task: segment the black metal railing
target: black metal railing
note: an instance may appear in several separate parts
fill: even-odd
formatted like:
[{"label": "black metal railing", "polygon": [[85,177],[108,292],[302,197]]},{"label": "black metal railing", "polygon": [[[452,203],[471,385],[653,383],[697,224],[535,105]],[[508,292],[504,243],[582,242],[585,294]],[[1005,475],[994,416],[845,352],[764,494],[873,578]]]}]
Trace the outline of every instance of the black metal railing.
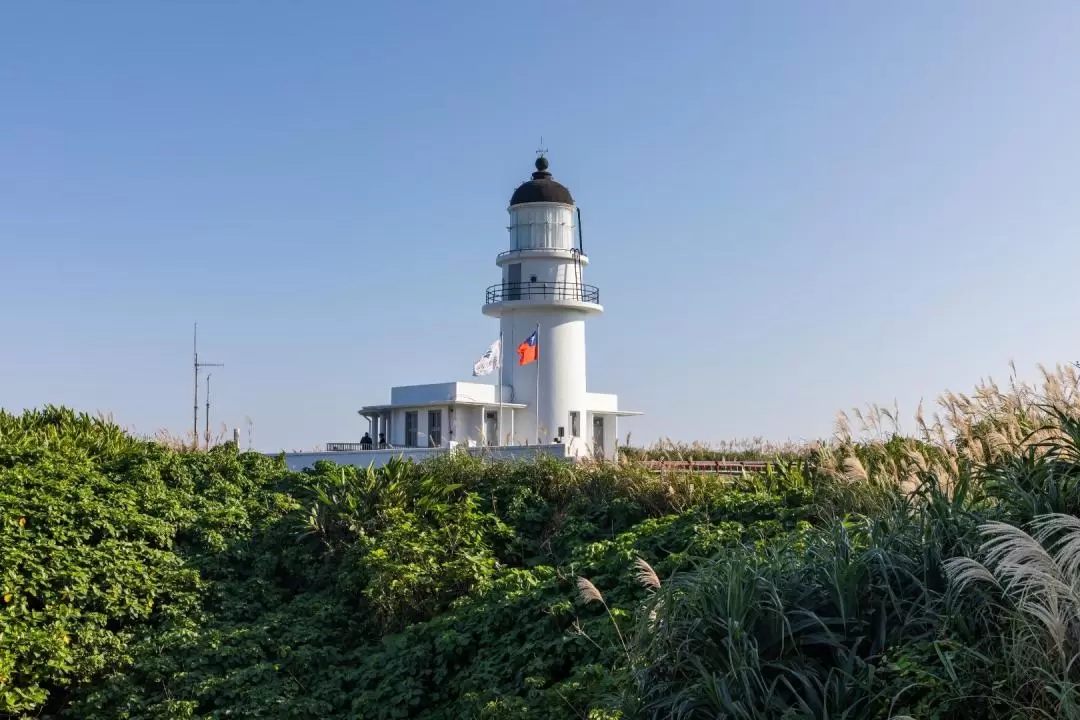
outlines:
[{"label": "black metal railing", "polygon": [[353,452],[370,450],[383,448],[383,449],[392,447],[386,443],[381,446],[377,443],[343,442],[327,442],[325,452]]},{"label": "black metal railing", "polygon": [[599,303],[599,291],[597,287],[575,282],[522,282],[518,283],[504,283],[488,287],[486,291],[486,304],[508,301],[528,299],[542,299],[573,300],[592,303]]}]

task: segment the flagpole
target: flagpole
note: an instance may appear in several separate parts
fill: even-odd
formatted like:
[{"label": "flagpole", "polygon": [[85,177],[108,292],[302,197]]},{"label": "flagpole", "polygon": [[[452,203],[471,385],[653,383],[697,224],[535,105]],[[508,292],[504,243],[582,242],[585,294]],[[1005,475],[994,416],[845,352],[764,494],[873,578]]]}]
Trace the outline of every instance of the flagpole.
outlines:
[{"label": "flagpole", "polygon": [[[510,444],[513,445],[516,443],[515,423],[515,416],[516,412],[514,408],[511,411],[510,436]],[[511,322],[511,347],[516,349],[515,340],[514,324]],[[511,394],[517,402],[516,395]]]},{"label": "flagpole", "polygon": [[535,399],[536,427],[537,445],[541,444],[541,439],[539,419],[540,394],[540,358],[539,323],[537,323],[535,331],[536,335],[536,392]]},{"label": "flagpole", "polygon": [[504,350],[503,333],[500,328],[499,349],[499,382],[498,391],[499,403],[498,426],[498,439],[497,446],[502,444],[503,412],[503,367],[504,363],[503,356]]}]

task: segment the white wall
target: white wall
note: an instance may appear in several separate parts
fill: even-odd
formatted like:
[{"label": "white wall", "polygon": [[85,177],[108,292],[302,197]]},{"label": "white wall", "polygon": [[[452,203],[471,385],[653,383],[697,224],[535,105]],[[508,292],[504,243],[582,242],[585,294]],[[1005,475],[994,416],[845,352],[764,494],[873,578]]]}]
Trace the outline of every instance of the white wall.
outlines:
[{"label": "white wall", "polygon": [[[528,404],[528,409],[517,414],[516,435],[535,444],[537,440],[536,414],[537,372],[540,380],[539,416],[541,433],[540,442],[550,442],[561,425],[569,432],[569,411],[579,411],[584,421],[586,414],[586,367],[584,314],[572,309],[546,306],[535,308],[522,308],[501,318],[503,334],[508,350],[503,379],[513,386],[513,401]],[[539,361],[525,366],[517,366],[516,347],[536,326],[539,322]]]},{"label": "white wall", "polygon": [[604,440],[605,458],[610,460],[616,457],[617,446],[619,438],[618,431],[618,416],[610,415],[605,417],[604,422]]},{"label": "white wall", "polygon": [[417,405],[465,400],[480,402],[498,402],[495,384],[489,383],[450,382],[445,383],[399,386],[391,388],[391,405]]},{"label": "white wall", "polygon": [[[404,447],[406,443],[405,432],[406,428],[405,417],[407,411],[417,412],[417,447],[426,447],[428,442],[427,430],[428,426],[427,410],[438,409],[429,407],[421,407],[413,409],[396,409],[392,411],[392,432],[388,439],[390,444],[400,447]],[[444,439],[445,437],[445,418],[444,420]]]},{"label": "white wall", "polygon": [[479,445],[482,441],[483,432],[482,415],[482,408],[466,406],[455,408],[455,414],[458,418],[459,426],[454,439],[464,444],[470,439],[474,441]]},{"label": "white wall", "polygon": [[448,442],[448,415],[446,407],[441,407],[433,408],[430,407],[421,409],[420,425],[421,433],[420,437],[418,441],[419,446],[424,447],[431,445],[431,439],[430,435],[431,427],[431,412],[437,412],[440,418],[441,436],[440,445],[445,446]]},{"label": "white wall", "polygon": [[592,457],[592,445],[589,437],[583,432],[583,436],[575,438],[568,436],[565,440],[568,455],[575,457]]},{"label": "white wall", "polygon": [[391,421],[391,435],[387,437],[390,444],[400,446],[404,446],[404,410],[397,409],[391,411],[392,418]]},{"label": "white wall", "polygon": [[599,412],[615,412],[618,408],[618,396],[614,394],[592,393],[586,393],[586,401],[589,410]]},{"label": "white wall", "polygon": [[593,437],[594,419],[597,415],[602,417],[604,426],[602,440],[604,457],[608,459],[614,459],[618,434],[618,416],[606,414],[602,412],[589,412],[587,416],[588,426],[588,456],[594,456],[597,438]]},{"label": "white wall", "polygon": [[498,376],[497,372],[492,375],[492,383],[470,382],[460,382],[454,383],[454,392],[453,399],[489,403],[498,403],[498,396],[497,392]]},{"label": "white wall", "polygon": [[447,401],[452,399],[456,391],[456,383],[441,383],[391,387],[391,405],[417,405],[434,402]]},{"label": "white wall", "polygon": [[[494,408],[498,407],[498,385],[489,383],[453,382],[395,387],[391,389],[391,401],[396,404],[417,405],[418,421],[418,446],[425,447],[428,442],[428,411],[435,409],[430,403],[447,402],[442,408],[442,440],[444,444],[453,439],[463,443],[470,437],[478,442],[482,442],[483,414],[480,407],[455,406],[454,437],[450,437],[449,405],[456,400],[485,403]],[[396,447],[405,447],[405,413],[408,408],[396,408],[390,411],[392,424],[386,440]],[[503,387],[503,402],[512,402],[513,388],[508,384]],[[505,433],[509,432],[509,409],[504,409]],[[512,362],[516,355],[511,351],[511,356],[504,361]]]},{"label": "white wall", "polygon": [[[454,440],[465,445],[470,438],[481,445],[484,441],[484,416],[485,410],[498,413],[498,401],[492,400],[488,406],[469,406],[455,405],[451,422],[450,405],[442,406],[423,406],[415,409],[418,415],[418,447],[426,447],[429,440],[429,411],[437,410],[441,413],[442,440],[443,446]],[[391,419],[391,432],[387,434],[387,441],[396,448],[403,448],[405,444],[405,413],[410,409],[402,408],[390,411]],[[502,443],[512,430],[511,419],[514,408],[504,407],[503,416]],[[527,439],[535,445],[535,438],[531,435],[523,435],[517,428],[513,428],[518,438]],[[506,387],[506,398],[509,403],[511,388]],[[484,386],[490,388],[494,397],[494,386]],[[524,410],[518,409],[518,418]],[[451,436],[451,423],[453,423],[453,433]]]},{"label": "white wall", "polygon": [[[445,448],[417,448],[347,452],[285,453],[285,460],[289,469],[296,471],[309,467],[319,460],[328,460],[340,465],[363,467],[382,467],[393,457],[411,458],[418,462],[437,455],[455,451],[467,452],[471,455],[501,460],[525,460],[534,458],[540,455],[547,455],[558,458],[567,458],[567,448],[559,444],[540,445],[494,448],[467,448],[459,447],[452,450]],[[272,457],[276,457],[277,453],[267,453]]]},{"label": "white wall", "polygon": [[[504,264],[502,270],[502,283],[510,283],[510,267],[514,264],[521,264],[522,299],[529,299],[528,285],[536,276],[536,283],[563,283],[580,284],[584,283],[584,263],[580,264],[568,258],[536,257],[522,257],[512,262]],[[554,292],[556,298],[565,297],[565,299],[582,299],[574,294],[576,288],[569,287],[545,288],[537,286],[535,298],[542,292]]]}]

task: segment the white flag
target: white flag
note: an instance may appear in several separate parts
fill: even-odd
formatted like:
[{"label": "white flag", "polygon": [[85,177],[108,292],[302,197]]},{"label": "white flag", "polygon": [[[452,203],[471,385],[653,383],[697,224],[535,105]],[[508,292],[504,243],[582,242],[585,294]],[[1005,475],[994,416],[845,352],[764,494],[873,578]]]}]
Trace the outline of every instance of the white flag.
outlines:
[{"label": "white flag", "polygon": [[501,339],[494,342],[483,355],[474,365],[473,372],[473,376],[481,376],[489,374],[501,366]]}]

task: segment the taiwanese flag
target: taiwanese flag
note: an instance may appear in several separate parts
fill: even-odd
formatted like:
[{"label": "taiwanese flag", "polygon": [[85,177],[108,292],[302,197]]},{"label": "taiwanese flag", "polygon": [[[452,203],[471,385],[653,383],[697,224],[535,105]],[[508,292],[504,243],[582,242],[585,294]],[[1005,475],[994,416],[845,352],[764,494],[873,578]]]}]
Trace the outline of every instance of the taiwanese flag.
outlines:
[{"label": "taiwanese flag", "polygon": [[517,352],[519,356],[519,365],[525,365],[536,361],[538,357],[538,345],[537,330],[535,330],[517,348]]}]

